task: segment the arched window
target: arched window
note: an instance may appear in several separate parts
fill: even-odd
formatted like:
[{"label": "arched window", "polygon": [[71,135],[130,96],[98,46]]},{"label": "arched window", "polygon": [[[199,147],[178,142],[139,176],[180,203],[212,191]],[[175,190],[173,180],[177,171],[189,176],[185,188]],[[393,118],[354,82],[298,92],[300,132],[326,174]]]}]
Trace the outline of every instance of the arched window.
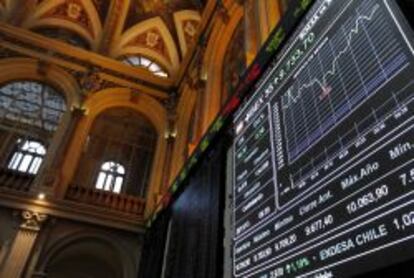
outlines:
[{"label": "arched window", "polygon": [[107,161],[102,164],[96,183],[95,188],[101,190],[110,191],[116,193],[120,193],[123,185],[125,173],[125,168],[119,163],[112,161]]},{"label": "arched window", "polygon": [[139,56],[130,56],[123,59],[123,63],[136,67],[144,68],[146,69],[155,75],[166,78],[168,77],[168,73],[158,64],[151,60],[145,57]]},{"label": "arched window", "polygon": [[9,83],[0,88],[0,120],[3,122],[7,121],[39,128],[46,131],[55,131],[62,115],[66,110],[66,106],[65,99],[51,87],[35,81],[18,81]]},{"label": "arched window", "polygon": [[18,139],[16,149],[11,158],[8,164],[8,169],[15,170],[21,172],[35,175],[38,171],[46,153],[45,147],[39,142],[30,140],[26,140]]},{"label": "arched window", "polygon": [[62,116],[66,110],[66,103],[65,98],[52,87],[40,82],[28,80],[13,81],[0,86],[0,176],[3,170],[21,172],[34,175],[38,173],[40,167],[45,157],[47,150],[55,131],[58,127]]},{"label": "arched window", "polygon": [[156,129],[146,117],[128,108],[117,107],[106,110],[97,116],[91,128],[74,177],[72,182],[73,186],[103,190],[110,192],[127,194],[145,198],[150,181],[152,171],[153,159],[155,153],[158,136]]}]

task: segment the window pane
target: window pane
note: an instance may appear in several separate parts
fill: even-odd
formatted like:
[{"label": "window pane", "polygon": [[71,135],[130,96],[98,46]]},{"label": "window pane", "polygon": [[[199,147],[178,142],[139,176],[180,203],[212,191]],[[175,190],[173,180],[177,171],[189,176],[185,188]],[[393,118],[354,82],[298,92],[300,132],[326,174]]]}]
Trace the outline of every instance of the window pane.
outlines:
[{"label": "window pane", "polygon": [[143,57],[141,57],[141,65],[144,67],[148,67],[151,63],[152,62],[148,59]]},{"label": "window pane", "polygon": [[37,147],[36,148],[35,152],[40,155],[45,155],[46,151],[43,145],[42,145],[38,143]]},{"label": "window pane", "polygon": [[24,141],[23,146],[22,144],[21,150],[26,151],[28,151],[30,147],[31,146],[30,141]]},{"label": "window pane", "polygon": [[101,172],[98,177],[96,185],[96,189],[103,189],[103,185],[105,180],[106,174]]},{"label": "window pane", "polygon": [[18,166],[19,165],[21,160],[23,156],[21,153],[15,153],[12,158],[9,164],[9,167],[8,168],[13,170],[17,170]]},{"label": "window pane", "polygon": [[115,193],[120,193],[121,191],[123,180],[123,178],[121,177],[117,177],[116,180],[115,185],[113,191]]},{"label": "window pane", "polygon": [[112,188],[113,180],[113,176],[109,174],[108,176],[107,174],[107,180],[106,178],[105,186],[104,190],[106,191],[110,191]]},{"label": "window pane", "polygon": [[119,163],[112,161],[107,161],[102,164],[101,168],[101,172],[99,173],[96,185],[95,185],[97,189],[108,191],[111,191],[116,193],[120,193],[121,191],[123,180],[123,176],[125,173],[125,167]]},{"label": "window pane", "polygon": [[119,174],[124,175],[125,173],[125,169],[122,165],[118,164],[117,167],[117,171],[115,171]]},{"label": "window pane", "polygon": [[160,67],[156,64],[152,64],[149,68],[150,71],[155,72],[160,70]]},{"label": "window pane", "polygon": [[101,169],[105,171],[109,171],[111,166],[111,162],[106,162],[102,165]]},{"label": "window pane", "polygon": [[40,142],[34,141],[18,139],[16,143],[17,147],[17,151],[13,155],[8,165],[8,169],[17,170],[25,173],[36,174],[40,168],[43,158],[46,153],[46,149]]},{"label": "window pane", "polygon": [[57,92],[52,88],[44,84],[33,81],[19,81],[13,82],[0,87],[0,117],[38,127],[48,131],[55,130],[64,111],[66,111],[66,106],[64,97]]},{"label": "window pane", "polygon": [[149,59],[141,56],[130,56],[128,57],[124,57],[123,62],[127,64],[132,66],[144,68],[151,72],[155,75],[162,77],[168,77],[168,74],[164,71],[160,65]]},{"label": "window pane", "polygon": [[38,142],[32,141],[28,141],[29,147],[29,148],[34,149],[40,148],[38,147],[41,146]]},{"label": "window pane", "polygon": [[28,140],[24,142],[22,148],[21,146],[21,150],[36,154],[44,155],[46,152],[45,147],[40,143],[36,141],[32,141]]},{"label": "window pane", "polygon": [[29,155],[25,155],[23,158],[23,159],[20,165],[18,170],[22,172],[26,172],[28,171],[28,167],[29,167],[33,159],[33,156]]},{"label": "window pane", "polygon": [[153,73],[156,75],[162,77],[168,77],[168,74],[162,71],[158,71],[160,72]]},{"label": "window pane", "polygon": [[38,171],[40,167],[42,162],[42,158],[38,157],[36,157],[33,162],[30,168],[29,173],[33,174],[37,174]]},{"label": "window pane", "polygon": [[140,61],[138,57],[130,57],[129,59],[132,64],[135,65],[140,65]]}]

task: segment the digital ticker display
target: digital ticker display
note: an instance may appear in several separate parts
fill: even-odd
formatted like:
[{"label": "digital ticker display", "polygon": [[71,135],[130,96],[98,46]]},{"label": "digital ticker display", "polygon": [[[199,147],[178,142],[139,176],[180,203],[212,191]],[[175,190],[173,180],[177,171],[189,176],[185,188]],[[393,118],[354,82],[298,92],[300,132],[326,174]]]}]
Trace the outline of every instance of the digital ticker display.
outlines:
[{"label": "digital ticker display", "polygon": [[255,92],[236,113],[234,121],[235,136],[232,153],[233,175],[232,245],[233,277],[255,277],[266,278],[289,277],[349,277],[414,257],[414,62],[413,33],[395,0],[320,0],[315,3],[292,37],[256,86]]}]

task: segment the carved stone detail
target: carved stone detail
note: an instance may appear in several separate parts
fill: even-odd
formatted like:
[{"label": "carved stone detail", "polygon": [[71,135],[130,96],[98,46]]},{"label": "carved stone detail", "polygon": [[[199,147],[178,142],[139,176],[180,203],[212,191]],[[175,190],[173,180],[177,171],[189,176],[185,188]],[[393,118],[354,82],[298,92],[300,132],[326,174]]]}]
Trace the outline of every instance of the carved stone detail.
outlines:
[{"label": "carved stone detail", "polygon": [[99,70],[96,68],[92,68],[82,77],[81,82],[80,82],[85,94],[92,93],[101,90],[103,86],[104,82],[105,81],[101,78]]},{"label": "carved stone detail", "polygon": [[28,211],[27,210],[22,212],[21,216],[23,220],[22,224],[21,222],[20,228],[35,231],[39,231],[41,227],[42,223],[46,221],[48,217],[46,214],[38,213],[40,212]]},{"label": "carved stone detail", "polygon": [[220,0],[218,7],[218,13],[223,21],[223,22],[227,24],[230,20],[230,17],[229,12],[225,5]]},{"label": "carved stone detail", "polygon": [[88,114],[88,109],[86,107],[82,106],[73,105],[71,108],[71,111],[74,118],[80,118]]},{"label": "carved stone detail", "polygon": [[[29,49],[33,52],[47,54],[43,62],[50,63],[50,65],[55,65],[57,64],[49,59],[53,58],[64,61],[84,67],[88,69],[86,72],[66,66],[62,67],[78,81],[82,88],[85,95],[107,88],[123,87],[123,85],[117,82],[106,80],[102,75],[110,75],[119,79],[150,87],[154,87],[154,84],[139,77],[134,77],[122,73],[117,70],[110,68],[105,68],[97,66],[91,62],[79,58],[75,56],[46,49],[33,43],[29,43],[13,37],[11,35],[0,33],[0,42],[2,41],[19,46],[23,49]],[[34,58],[34,56],[20,51],[8,49],[0,46],[0,58],[17,57],[27,57]],[[164,45],[163,41],[161,38],[158,45]]]}]

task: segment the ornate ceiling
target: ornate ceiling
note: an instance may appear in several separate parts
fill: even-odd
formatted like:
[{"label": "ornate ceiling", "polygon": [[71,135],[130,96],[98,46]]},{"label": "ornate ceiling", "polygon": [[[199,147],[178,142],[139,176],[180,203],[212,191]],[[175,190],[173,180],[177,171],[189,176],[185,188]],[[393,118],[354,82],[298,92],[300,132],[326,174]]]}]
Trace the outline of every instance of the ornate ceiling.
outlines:
[{"label": "ornate ceiling", "polygon": [[128,57],[141,56],[150,60],[164,70],[167,75],[157,75],[174,77],[179,69],[180,63],[190,45],[194,42],[201,19],[201,14],[205,0],[0,0],[0,17],[2,21],[75,46],[83,48],[120,61],[125,61]]}]

